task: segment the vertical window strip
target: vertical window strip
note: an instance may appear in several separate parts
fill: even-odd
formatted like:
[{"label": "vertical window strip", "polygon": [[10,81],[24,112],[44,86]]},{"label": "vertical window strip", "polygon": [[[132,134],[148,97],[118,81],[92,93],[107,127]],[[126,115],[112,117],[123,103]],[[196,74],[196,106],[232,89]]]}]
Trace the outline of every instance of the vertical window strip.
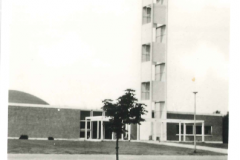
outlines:
[{"label": "vertical window strip", "polygon": [[157,27],[156,30],[156,42],[161,42],[161,36],[160,38],[161,34],[161,27]]},{"label": "vertical window strip", "polygon": [[160,64],[160,81],[165,81],[165,64]]},{"label": "vertical window strip", "polygon": [[147,23],[150,23],[151,21],[151,8],[147,8]]},{"label": "vertical window strip", "polygon": [[150,59],[150,45],[143,45],[142,48],[142,62],[149,61]]},{"label": "vertical window strip", "polygon": [[143,7],[143,24],[150,23],[151,21],[151,8],[149,7]]},{"label": "vertical window strip", "polygon": [[163,26],[157,27],[156,30],[156,42],[161,42],[162,43],[163,42],[165,37],[166,27],[164,24]]},{"label": "vertical window strip", "polygon": [[155,80],[158,81],[165,81],[165,64],[163,63],[164,64],[159,64],[155,66]]},{"label": "vertical window strip", "polygon": [[148,100],[150,97],[150,82],[143,82],[142,85],[142,97],[141,95],[142,100]]},{"label": "vertical window strip", "polygon": [[161,26],[161,42],[165,41],[164,40],[166,27],[165,25],[163,26]]},{"label": "vertical window strip", "polygon": [[156,81],[160,81],[160,65],[156,65],[155,68],[155,79]]}]

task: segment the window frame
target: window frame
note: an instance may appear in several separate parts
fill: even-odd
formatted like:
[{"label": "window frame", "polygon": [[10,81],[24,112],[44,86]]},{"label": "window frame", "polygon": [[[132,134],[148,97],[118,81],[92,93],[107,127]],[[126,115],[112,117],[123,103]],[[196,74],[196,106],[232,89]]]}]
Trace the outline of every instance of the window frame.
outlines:
[{"label": "window frame", "polygon": [[[155,81],[159,81],[164,82],[165,81],[164,77],[165,71],[165,63],[160,63],[162,64],[156,64],[155,66]],[[159,72],[156,72],[157,71],[157,67],[159,67]]]},{"label": "window frame", "polygon": [[[204,126],[204,136],[212,136],[213,134],[212,135],[213,127],[214,126],[209,125],[208,126]],[[186,125],[186,135],[189,136],[189,135],[192,136],[194,135],[194,125]],[[202,126],[200,125],[196,125],[196,135],[202,135]],[[210,134],[206,134],[206,127],[210,127]],[[197,133],[197,127],[201,128],[200,129],[201,133]],[[190,127],[191,127],[191,131],[192,129],[191,133],[189,133],[187,128]],[[178,129],[176,135],[179,135],[179,131]],[[175,126],[180,126],[178,125],[177,125]],[[183,134],[182,132],[181,134]],[[183,128],[182,129],[183,131]]]},{"label": "window frame", "polygon": [[166,34],[166,25],[162,25],[157,27],[156,28],[156,32],[155,41],[158,42],[163,43],[163,39]]},{"label": "window frame", "polygon": [[142,62],[146,62],[151,60],[150,59],[151,45],[149,44],[143,44],[142,47]]},{"label": "window frame", "polygon": [[145,24],[152,22],[151,21],[151,14],[152,10],[150,6],[144,6],[143,9],[143,13],[142,17],[143,15],[142,19],[142,23]]},{"label": "window frame", "polygon": [[141,85],[141,100],[149,100],[150,98],[150,82],[142,82]]}]

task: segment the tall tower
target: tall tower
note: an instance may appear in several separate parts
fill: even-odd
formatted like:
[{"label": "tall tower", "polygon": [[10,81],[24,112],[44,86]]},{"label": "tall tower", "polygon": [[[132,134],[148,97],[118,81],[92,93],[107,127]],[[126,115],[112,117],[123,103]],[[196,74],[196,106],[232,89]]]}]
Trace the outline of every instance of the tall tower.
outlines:
[{"label": "tall tower", "polygon": [[165,141],[166,139],[166,122],[161,122],[153,123],[154,119],[166,119],[167,111],[166,91],[167,83],[167,66],[166,62],[167,48],[167,0],[142,0],[142,28],[141,49],[142,47],[141,54],[141,102],[147,105],[148,114],[143,117],[148,121],[143,123],[140,127],[140,139],[147,140],[151,139]]}]

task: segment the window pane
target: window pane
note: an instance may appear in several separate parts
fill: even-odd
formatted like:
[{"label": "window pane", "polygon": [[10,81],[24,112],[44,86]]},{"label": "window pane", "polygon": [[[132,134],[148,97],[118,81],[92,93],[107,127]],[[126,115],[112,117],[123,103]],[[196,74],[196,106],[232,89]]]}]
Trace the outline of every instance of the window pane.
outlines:
[{"label": "window pane", "polygon": [[146,45],[146,53],[149,54],[150,54],[150,45]]},{"label": "window pane", "polygon": [[80,111],[80,120],[85,120],[86,117],[90,117],[90,111]]},{"label": "window pane", "polygon": [[213,134],[211,132],[211,126],[205,126],[204,129],[205,134],[209,135]]},{"label": "window pane", "polygon": [[[80,129],[85,129],[85,122],[80,122]],[[90,129],[90,122],[87,122],[87,128]]]},{"label": "window pane", "polygon": [[193,126],[186,126],[186,134],[193,134]]},{"label": "window pane", "polygon": [[155,73],[160,73],[160,65],[156,65],[155,68]]},{"label": "window pane", "polygon": [[[179,133],[179,125],[176,125],[176,131],[178,135]],[[183,125],[181,125],[181,134],[183,134]]]},{"label": "window pane", "polygon": [[143,23],[144,24],[151,22],[151,8],[147,7],[143,7],[143,21],[142,19]]},{"label": "window pane", "polygon": [[146,83],[146,92],[149,92],[150,90],[150,83]]},{"label": "window pane", "polygon": [[147,15],[150,16],[151,14],[151,8],[147,8]]},{"label": "window pane", "polygon": [[160,81],[160,65],[156,65],[155,68],[155,79],[156,81]]},{"label": "window pane", "polygon": [[164,25],[165,26],[161,26],[161,35],[165,35],[165,30],[166,26]]},{"label": "window pane", "polygon": [[147,11],[147,19],[148,17],[147,22],[147,23],[151,22],[151,8],[148,8]]},{"label": "window pane", "polygon": [[142,45],[142,62],[149,61],[150,59],[150,45]]},{"label": "window pane", "polygon": [[142,94],[141,92],[141,98],[147,100],[145,99],[149,99],[150,95],[149,91],[150,93],[150,82],[143,82],[142,85],[142,92],[141,90]]},{"label": "window pane", "polygon": [[165,64],[160,64],[160,81],[163,81],[164,83],[165,79]]},{"label": "window pane", "polygon": [[202,132],[202,126],[196,126],[196,134],[201,134]]},{"label": "window pane", "polygon": [[161,29],[162,28],[158,27],[156,29],[156,36],[160,36],[161,34],[160,35],[161,31]]},{"label": "window pane", "polygon": [[98,111],[100,112],[96,111],[94,111],[93,114],[93,116],[102,116],[102,112]]},{"label": "window pane", "polygon": [[[80,132],[80,138],[85,138],[85,132]],[[87,132],[87,137],[90,137],[90,132]]]}]

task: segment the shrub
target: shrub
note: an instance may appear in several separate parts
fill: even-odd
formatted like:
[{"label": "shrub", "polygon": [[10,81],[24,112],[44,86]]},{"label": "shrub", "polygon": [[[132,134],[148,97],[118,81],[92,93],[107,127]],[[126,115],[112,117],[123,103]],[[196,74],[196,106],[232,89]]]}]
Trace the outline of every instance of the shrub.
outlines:
[{"label": "shrub", "polygon": [[28,135],[22,135],[18,138],[21,139],[29,140],[28,139]]},{"label": "shrub", "polygon": [[48,140],[54,140],[54,138],[52,137],[48,137]]}]

